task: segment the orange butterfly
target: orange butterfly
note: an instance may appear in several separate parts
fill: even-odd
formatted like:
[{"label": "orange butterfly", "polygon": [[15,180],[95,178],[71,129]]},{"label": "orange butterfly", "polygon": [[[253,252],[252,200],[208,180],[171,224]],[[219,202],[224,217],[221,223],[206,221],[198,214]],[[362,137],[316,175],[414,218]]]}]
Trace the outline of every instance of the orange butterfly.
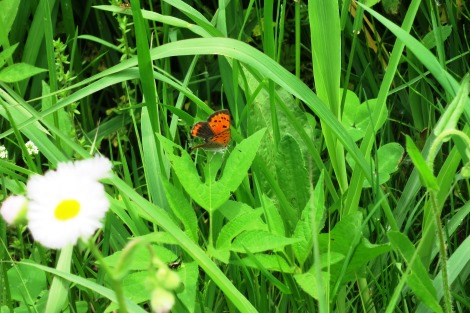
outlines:
[{"label": "orange butterfly", "polygon": [[194,137],[199,137],[203,139],[205,143],[192,147],[192,149],[202,148],[205,150],[214,151],[218,151],[226,149],[231,138],[230,124],[231,118],[230,114],[228,110],[224,109],[216,112],[209,116],[207,122],[198,122],[192,127],[191,134]]}]

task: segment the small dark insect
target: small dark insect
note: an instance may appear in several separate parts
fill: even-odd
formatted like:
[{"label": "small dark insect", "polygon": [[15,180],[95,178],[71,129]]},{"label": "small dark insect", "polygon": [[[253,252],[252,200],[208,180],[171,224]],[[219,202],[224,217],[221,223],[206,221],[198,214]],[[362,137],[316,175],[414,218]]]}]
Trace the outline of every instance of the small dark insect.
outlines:
[{"label": "small dark insect", "polygon": [[124,1],[126,2],[119,4],[120,9],[121,8],[124,9],[129,9],[131,8],[131,4],[126,0]]},{"label": "small dark insect", "polygon": [[182,261],[181,257],[179,257],[174,261],[169,263],[168,266],[169,268],[173,270],[177,270],[181,266],[183,261]]}]

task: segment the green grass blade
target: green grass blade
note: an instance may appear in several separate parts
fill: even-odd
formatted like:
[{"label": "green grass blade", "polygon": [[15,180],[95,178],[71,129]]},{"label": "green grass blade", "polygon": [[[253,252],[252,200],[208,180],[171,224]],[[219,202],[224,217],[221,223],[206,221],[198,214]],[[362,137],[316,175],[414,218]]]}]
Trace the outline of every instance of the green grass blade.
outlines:
[{"label": "green grass blade", "polygon": [[[309,21],[311,34],[313,67],[315,84],[318,97],[327,105],[339,122],[341,118],[340,89],[341,61],[341,47],[340,22],[338,2],[334,1],[330,1],[310,0],[308,7]],[[322,130],[330,157],[340,189],[343,193],[348,187],[348,180],[346,169],[345,157],[342,145],[337,142],[338,139],[333,135],[334,130],[329,130],[331,126],[322,119]],[[346,210],[343,214],[347,214]]]}]

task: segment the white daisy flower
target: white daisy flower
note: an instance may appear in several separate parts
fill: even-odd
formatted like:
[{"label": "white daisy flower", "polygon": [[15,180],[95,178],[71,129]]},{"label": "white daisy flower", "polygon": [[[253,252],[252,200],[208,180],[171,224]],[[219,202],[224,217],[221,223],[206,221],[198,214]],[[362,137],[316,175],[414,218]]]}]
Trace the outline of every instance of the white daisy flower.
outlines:
[{"label": "white daisy flower", "polygon": [[38,147],[30,140],[26,142],[25,145],[27,149],[28,154],[31,155],[37,155],[39,152]]},{"label": "white daisy flower", "polygon": [[12,195],[5,199],[1,207],[0,212],[4,220],[10,225],[24,218],[26,214],[27,206],[27,201],[26,197],[19,195]]},{"label": "white daisy flower", "polygon": [[8,151],[4,145],[0,145],[0,158],[3,159],[7,159],[8,157]]},{"label": "white daisy flower", "polygon": [[55,171],[49,170],[44,176],[36,175],[31,177],[27,184],[27,195],[29,199],[28,226],[34,239],[46,247],[56,249],[62,248],[69,244],[75,245],[79,237],[85,240],[93,235],[96,230],[101,227],[101,220],[108,209],[109,205],[103,185],[97,181],[110,176],[111,163],[108,159],[98,156],[92,159],[74,162],[60,163]]}]

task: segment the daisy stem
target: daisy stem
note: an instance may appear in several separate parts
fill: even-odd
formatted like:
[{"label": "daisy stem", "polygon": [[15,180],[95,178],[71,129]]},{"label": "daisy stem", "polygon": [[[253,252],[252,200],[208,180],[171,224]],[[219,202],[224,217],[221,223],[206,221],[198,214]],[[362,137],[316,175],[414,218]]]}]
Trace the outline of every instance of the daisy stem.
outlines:
[{"label": "daisy stem", "polygon": [[121,313],[128,313],[127,309],[124,295],[122,286],[122,282],[121,278],[117,278],[111,268],[107,265],[92,239],[90,239],[89,246],[91,251],[103,269],[108,275],[110,279],[112,289],[113,289],[116,295],[117,302],[119,306]]},{"label": "daisy stem", "polygon": [[207,163],[208,169],[209,189],[210,193],[209,198],[209,218],[209,246],[213,248],[213,217],[212,198],[212,182],[211,165],[211,161],[214,155],[215,154],[213,154],[209,162]]}]

